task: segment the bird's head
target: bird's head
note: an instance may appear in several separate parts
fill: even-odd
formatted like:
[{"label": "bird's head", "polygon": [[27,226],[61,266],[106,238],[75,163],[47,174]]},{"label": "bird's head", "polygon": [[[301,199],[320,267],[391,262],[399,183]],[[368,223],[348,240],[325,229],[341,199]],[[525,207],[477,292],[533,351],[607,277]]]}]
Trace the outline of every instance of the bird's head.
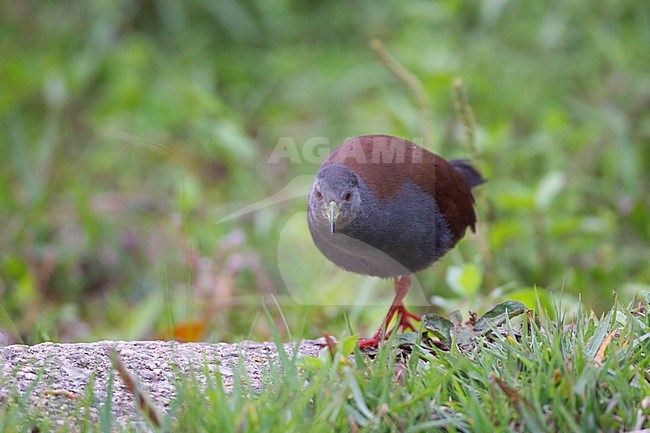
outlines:
[{"label": "bird's head", "polygon": [[317,174],[310,193],[309,206],[311,214],[317,223],[328,226],[330,233],[342,230],[356,218],[361,208],[361,195],[358,176],[343,164],[331,164],[322,168]]}]

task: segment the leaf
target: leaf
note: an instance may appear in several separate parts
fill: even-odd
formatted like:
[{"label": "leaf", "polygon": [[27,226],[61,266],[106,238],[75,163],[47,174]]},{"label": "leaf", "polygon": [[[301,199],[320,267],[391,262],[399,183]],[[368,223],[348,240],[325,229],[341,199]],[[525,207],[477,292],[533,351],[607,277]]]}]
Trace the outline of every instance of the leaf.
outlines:
[{"label": "leaf", "polygon": [[539,417],[532,403],[521,394],[516,388],[512,387],[502,379],[494,375],[490,375],[489,380],[494,384],[495,382],[512,404],[520,415],[528,431],[535,432],[542,432],[546,431],[543,426],[543,422]]},{"label": "leaf", "polygon": [[460,310],[456,309],[450,313],[449,318],[453,325],[457,326],[458,325],[462,325],[462,316],[460,312]]},{"label": "leaf", "polygon": [[595,359],[596,355],[604,340],[605,340],[609,330],[609,324],[611,323],[613,315],[615,311],[611,310],[603,320],[600,320],[594,331],[594,333],[588,343],[587,350],[587,354],[593,359]]},{"label": "leaf", "polygon": [[464,327],[462,321],[462,316],[459,310],[454,310],[449,314],[449,319],[453,326],[450,330],[450,334],[455,342],[460,347],[466,348],[471,346],[473,342],[474,338],[474,334]]},{"label": "leaf", "polygon": [[477,265],[472,263],[468,263],[463,266],[463,271],[460,278],[461,287],[463,288],[466,294],[471,295],[475,295],[477,292],[482,282],[482,275]]},{"label": "leaf", "polygon": [[454,326],[452,322],[449,320],[433,313],[429,313],[424,316],[423,317],[425,329],[430,332],[434,335],[441,340],[441,342],[445,348],[449,348],[451,344],[451,330]]},{"label": "leaf", "polygon": [[552,319],[555,319],[555,310],[552,298],[549,293],[543,290],[539,290],[533,287],[524,287],[508,292],[508,297],[514,301],[519,301],[526,305],[527,308],[540,309]]},{"label": "leaf", "polygon": [[298,359],[298,365],[308,371],[315,372],[323,368],[325,364],[324,360],[318,357],[312,356],[306,356]]},{"label": "leaf", "polygon": [[596,354],[594,358],[594,366],[598,367],[598,366],[602,365],[605,356],[605,352],[611,341],[618,331],[618,327],[615,326],[614,328],[601,343]]},{"label": "leaf", "polygon": [[365,400],[365,396],[355,376],[352,373],[348,368],[345,372],[346,380],[349,389],[354,401],[356,404],[356,409],[366,418],[361,418],[357,419],[360,425],[366,425],[369,419],[370,420],[376,417],[373,413],[368,407]]},{"label": "leaf", "polygon": [[[368,425],[368,421],[359,410],[355,409],[352,405],[348,404],[346,404],[345,408],[347,413],[351,419],[351,421],[354,421],[357,425],[364,426]],[[358,427],[356,429],[358,432]]]},{"label": "leaf", "polygon": [[416,344],[419,336],[417,332],[403,332],[405,333],[400,333],[396,335],[396,345],[402,347],[411,347]]},{"label": "leaf", "polygon": [[448,269],[446,276],[446,281],[455,292],[463,296],[475,296],[482,282],[482,276],[478,267],[470,262],[460,267],[456,266],[453,266]]},{"label": "leaf", "polygon": [[474,334],[466,329],[465,327],[457,326],[452,331],[455,340],[457,345],[461,348],[466,349],[472,346],[475,338]]},{"label": "leaf", "polygon": [[348,358],[353,352],[357,345],[357,342],[359,338],[359,334],[354,334],[347,337],[342,341],[341,349],[341,353],[344,358]]},{"label": "leaf", "polygon": [[526,305],[518,301],[509,300],[497,305],[478,319],[474,329],[475,331],[482,332],[489,330],[491,325],[496,327],[502,324],[506,321],[506,318],[511,318],[524,313],[527,309]]},{"label": "leaf", "polygon": [[336,352],[336,347],[337,343],[335,339],[329,334],[326,332],[324,332],[324,337],[326,341],[329,354],[331,359],[333,360],[335,356]]}]

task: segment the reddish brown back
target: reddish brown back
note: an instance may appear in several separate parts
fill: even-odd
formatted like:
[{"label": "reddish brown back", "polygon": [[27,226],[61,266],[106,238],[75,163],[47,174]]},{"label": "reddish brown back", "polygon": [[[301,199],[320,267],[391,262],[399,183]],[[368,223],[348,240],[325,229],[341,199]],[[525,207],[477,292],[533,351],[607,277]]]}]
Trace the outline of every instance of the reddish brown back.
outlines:
[{"label": "reddish brown back", "polygon": [[410,181],[421,188],[426,193],[433,196],[452,233],[454,245],[463,235],[467,227],[475,230],[476,216],[473,206],[474,200],[470,189],[459,172],[443,158],[403,139],[386,135],[365,135],[348,140],[332,152],[322,164],[324,166],[335,163],[344,164],[358,175],[375,195],[380,202],[385,201],[397,194],[406,181]]}]

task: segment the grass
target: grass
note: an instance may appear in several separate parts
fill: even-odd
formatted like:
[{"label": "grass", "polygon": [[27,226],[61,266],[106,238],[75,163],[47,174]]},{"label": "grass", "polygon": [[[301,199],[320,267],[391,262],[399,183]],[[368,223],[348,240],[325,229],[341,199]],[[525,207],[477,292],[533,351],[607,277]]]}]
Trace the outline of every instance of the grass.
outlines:
[{"label": "grass", "polygon": [[[426,338],[400,348],[395,337],[371,356],[359,352],[352,336],[340,344],[333,356],[327,351],[318,358],[291,357],[281,352],[282,367],[272,363],[258,392],[249,388],[244,368],[235,372],[236,379],[230,394],[224,391],[218,373],[208,374],[206,387],[201,386],[196,376],[179,378],[176,398],[169,410],[169,416],[153,431],[232,432],[303,432],[356,431],[363,432],[488,431],[537,432],[632,431],[650,426],[650,346],[650,321],[647,314],[648,295],[637,305],[624,306],[617,300],[612,308],[601,316],[583,310],[572,323],[530,310],[517,318],[507,319],[489,332],[475,334],[475,344],[468,350],[453,340],[448,351],[426,343]],[[28,431],[36,424],[41,432],[68,431],[27,410],[29,395],[15,396],[18,404],[0,406],[0,425],[7,431]],[[107,402],[98,403],[89,398],[81,398],[71,417],[77,417],[82,431],[120,431],[105,409]],[[84,415],[91,403],[103,407],[100,426],[84,422]]]}]

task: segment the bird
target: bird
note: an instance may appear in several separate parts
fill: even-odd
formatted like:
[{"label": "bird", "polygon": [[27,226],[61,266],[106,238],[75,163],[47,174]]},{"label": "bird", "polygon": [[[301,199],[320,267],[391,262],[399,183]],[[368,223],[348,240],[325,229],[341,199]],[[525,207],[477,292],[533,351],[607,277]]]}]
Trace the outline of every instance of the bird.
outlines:
[{"label": "bird", "polygon": [[[415,324],[420,318],[406,309],[403,301],[410,287],[412,274],[430,267],[456,245],[468,228],[475,232],[477,219],[472,188],[486,181],[468,160],[448,160],[402,138],[379,134],[350,138],[330,153],[319,167],[309,193],[307,215],[308,226],[315,245],[325,257],[341,268],[354,273],[393,279],[395,296],[382,324],[373,336],[358,339],[358,347],[376,347],[397,328],[403,331],[417,330]],[[386,329],[397,314],[396,323],[392,329]]]}]

